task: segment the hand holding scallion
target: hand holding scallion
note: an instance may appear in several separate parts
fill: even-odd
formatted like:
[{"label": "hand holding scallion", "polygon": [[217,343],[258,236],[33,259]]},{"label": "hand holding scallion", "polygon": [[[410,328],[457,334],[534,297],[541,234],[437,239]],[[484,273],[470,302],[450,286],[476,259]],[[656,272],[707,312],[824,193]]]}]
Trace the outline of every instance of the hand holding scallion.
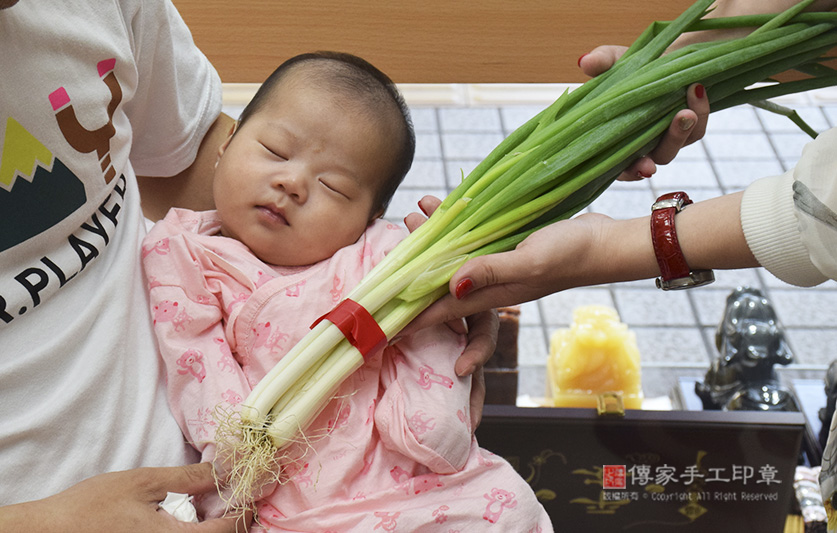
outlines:
[{"label": "hand holding scallion", "polygon": [[[837,44],[837,13],[801,13],[813,0],[804,0],[781,14],[702,20],[713,0],[699,0],[674,21],[653,23],[607,72],[566,93],[499,144],[438,207],[430,218],[385,257],[347,297],[368,311],[390,340],[423,310],[449,292],[451,278],[468,259],[533,246],[533,240],[550,237],[566,245],[569,237],[549,226],[573,216],[586,207],[641,155],[652,153],[678,113],[687,108],[687,94],[697,83],[704,87],[713,112],[744,103],[837,84],[837,73],[824,65],[821,58]],[[243,476],[232,482],[238,495],[249,495],[260,468],[302,433],[331,398],[341,382],[363,364],[363,357],[333,324],[323,320],[266,375],[242,405],[240,434],[247,447],[237,449],[236,461]],[[750,35],[735,40],[695,43],[664,54],[681,33],[699,30],[758,26]],[[809,79],[750,87],[792,67],[810,75]],[[577,253],[596,243],[593,223],[587,235],[579,235]]]}]

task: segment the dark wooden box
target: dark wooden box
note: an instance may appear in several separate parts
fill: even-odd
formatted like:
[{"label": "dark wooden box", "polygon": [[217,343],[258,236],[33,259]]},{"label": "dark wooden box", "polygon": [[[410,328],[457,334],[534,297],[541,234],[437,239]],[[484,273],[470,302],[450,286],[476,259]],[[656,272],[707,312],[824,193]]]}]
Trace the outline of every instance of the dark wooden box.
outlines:
[{"label": "dark wooden box", "polygon": [[791,507],[794,471],[798,462],[805,424],[802,413],[625,410],[624,416],[599,415],[596,409],[568,408],[524,408],[502,405],[487,405],[476,435],[481,446],[507,459],[530,484],[552,518],[556,531],[613,533],[623,531],[641,533],[668,532],[782,532]]}]

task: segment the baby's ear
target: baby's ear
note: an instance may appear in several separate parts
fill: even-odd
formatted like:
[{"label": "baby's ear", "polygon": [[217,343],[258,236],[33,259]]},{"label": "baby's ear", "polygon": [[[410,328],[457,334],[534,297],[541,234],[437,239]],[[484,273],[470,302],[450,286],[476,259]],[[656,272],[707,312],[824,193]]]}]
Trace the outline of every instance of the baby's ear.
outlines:
[{"label": "baby's ear", "polygon": [[228,147],[237,129],[238,125],[238,121],[236,121],[231,128],[228,136],[224,142],[219,146],[215,164],[216,168],[224,153]]},{"label": "baby's ear", "polygon": [[380,209],[374,213],[370,218],[368,222],[368,225],[372,225],[376,220],[383,218],[385,212],[384,209]]}]

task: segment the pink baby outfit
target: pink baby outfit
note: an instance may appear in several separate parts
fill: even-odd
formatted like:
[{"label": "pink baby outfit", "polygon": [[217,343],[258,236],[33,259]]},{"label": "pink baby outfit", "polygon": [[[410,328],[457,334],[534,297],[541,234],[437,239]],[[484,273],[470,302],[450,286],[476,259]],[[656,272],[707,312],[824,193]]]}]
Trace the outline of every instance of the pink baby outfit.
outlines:
[{"label": "pink baby outfit", "polygon": [[[464,347],[464,340],[442,325],[422,331],[371,357],[344,384],[306,433],[314,436],[307,447],[291,445],[290,454],[305,457],[282,467],[289,480],[257,503],[259,521],[267,531],[323,532],[389,532],[448,531],[552,532],[551,522],[526,482],[502,459],[479,447],[471,434],[469,410],[470,379],[456,377],[452,366]],[[174,210],[149,233],[142,250],[155,327],[165,365],[170,404],[181,429],[208,462],[215,457],[216,406],[240,404],[260,378],[308,331],[311,323],[334,307],[405,235],[403,228],[381,221],[372,224],[357,243],[340,250],[331,258],[307,267],[275,267],[261,262],[241,242],[218,235],[220,224],[215,213]]]}]

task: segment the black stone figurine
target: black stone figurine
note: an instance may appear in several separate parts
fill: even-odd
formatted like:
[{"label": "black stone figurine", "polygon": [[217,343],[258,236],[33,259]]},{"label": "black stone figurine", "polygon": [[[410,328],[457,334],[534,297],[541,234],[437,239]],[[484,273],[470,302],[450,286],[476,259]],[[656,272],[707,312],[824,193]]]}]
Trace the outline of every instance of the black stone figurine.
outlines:
[{"label": "black stone figurine", "polygon": [[829,364],[824,381],[824,385],[826,396],[826,405],[818,410],[818,416],[821,423],[821,428],[818,437],[819,444],[823,450],[826,444],[835,408],[835,402],[837,402],[837,359]]},{"label": "black stone figurine", "polygon": [[727,297],[724,316],[716,332],[716,345],[720,356],[712,363],[703,381],[695,383],[695,391],[701,399],[705,410],[735,410],[798,411],[797,406],[790,391],[780,383],[774,368],[775,364],[787,365],[793,361],[793,356],[772,306],[758,289],[740,286]]}]

